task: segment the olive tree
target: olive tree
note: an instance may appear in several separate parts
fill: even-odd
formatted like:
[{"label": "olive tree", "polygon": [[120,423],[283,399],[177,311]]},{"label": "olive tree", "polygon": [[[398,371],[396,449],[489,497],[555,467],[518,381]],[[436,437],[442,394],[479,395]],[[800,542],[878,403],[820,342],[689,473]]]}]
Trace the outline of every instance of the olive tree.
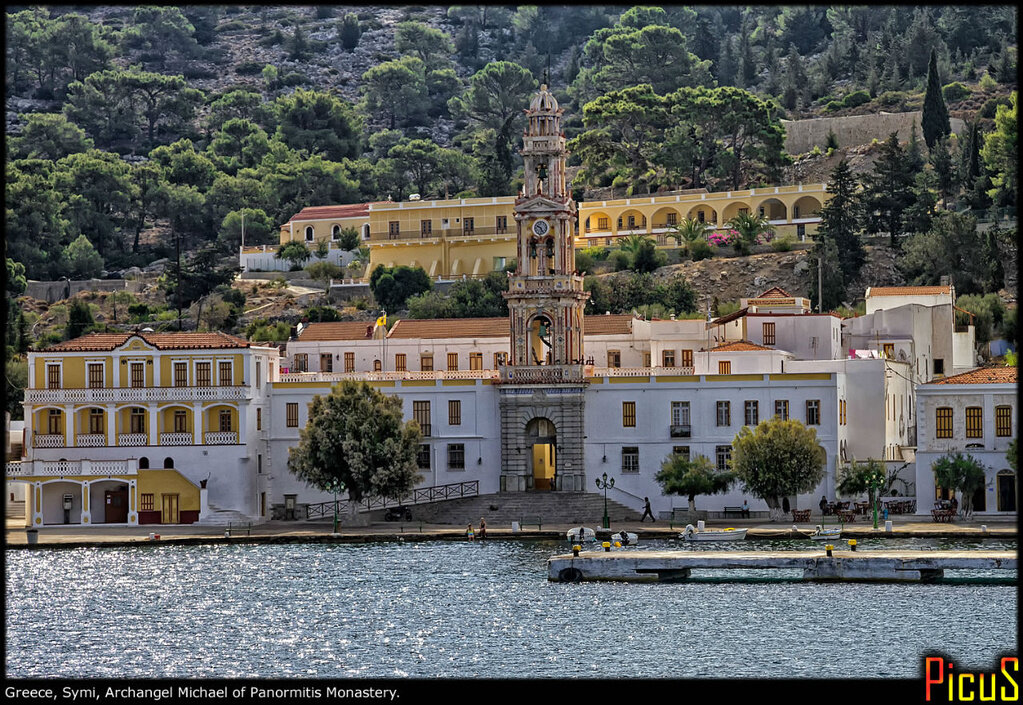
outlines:
[{"label": "olive tree", "polygon": [[663,463],[654,479],[661,485],[663,494],[687,496],[689,505],[689,515],[695,515],[695,499],[696,495],[709,495],[727,492],[737,478],[734,472],[726,471],[717,471],[710,459],[702,455],[698,455],[691,459],[681,454],[671,454]]},{"label": "olive tree", "polygon": [[743,490],[765,500],[769,507],[772,521],[783,520],[782,497],[809,492],[816,488],[824,477],[826,453],[817,440],[816,431],[793,419],[785,420],[774,417],[757,425],[754,430],[744,426],[733,441],[732,468],[743,485]]},{"label": "olive tree", "polygon": [[314,395],[306,426],[299,431],[300,442],[290,450],[287,469],[300,479],[321,490],[332,491],[336,486],[347,490],[349,498],[356,502],[370,496],[398,498],[410,491],[419,479],[416,458],[421,435],[418,425],[413,421],[403,422],[401,398],[386,395],[363,382],[346,381],[335,387],[328,396]]}]

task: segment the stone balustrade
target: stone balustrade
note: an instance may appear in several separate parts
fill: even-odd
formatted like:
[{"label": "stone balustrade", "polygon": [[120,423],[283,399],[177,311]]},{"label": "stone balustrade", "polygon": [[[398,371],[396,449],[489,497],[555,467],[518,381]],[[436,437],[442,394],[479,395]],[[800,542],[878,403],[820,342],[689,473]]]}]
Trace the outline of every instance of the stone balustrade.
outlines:
[{"label": "stone balustrade", "polygon": [[61,448],[65,447],[65,438],[63,434],[33,434],[32,441],[33,446],[37,448]]},{"label": "stone balustrade", "polygon": [[546,384],[569,383],[580,383],[584,381],[584,366],[580,364],[570,365],[516,366],[501,366],[499,382],[503,384]]},{"label": "stone balustrade", "polygon": [[118,446],[143,446],[148,445],[148,434],[144,433],[130,433],[126,434],[118,434]]},{"label": "stone balustrade", "polygon": [[7,477],[56,476],[72,477],[85,475],[90,476],[137,475],[137,468],[134,461],[112,461],[106,460],[96,461],[86,459],[74,461],[11,461],[6,464]]},{"label": "stone balustrade", "polygon": [[242,400],[248,398],[249,386],[212,386],[196,387],[187,387],[90,388],[55,389],[25,389],[25,402],[34,404],[51,403],[63,404],[84,403],[154,402],[179,401]]},{"label": "stone balustrade", "polygon": [[106,445],[106,438],[105,434],[77,434],[75,441],[76,447],[100,447]]},{"label": "stone balustrade", "polygon": [[192,433],[184,432],[173,432],[171,433],[161,433],[159,437],[159,442],[161,446],[170,446],[191,445],[193,442],[193,437]]},{"label": "stone balustrade", "polygon": [[205,434],[205,443],[208,445],[238,444],[238,432],[222,432],[209,432]]},{"label": "stone balustrade", "polygon": [[436,371],[394,371],[341,373],[325,372],[311,372],[285,373],[280,375],[280,382],[302,382],[335,383],[347,380],[352,381],[378,381],[435,380],[497,379],[497,370],[460,370],[448,371],[438,370]]}]

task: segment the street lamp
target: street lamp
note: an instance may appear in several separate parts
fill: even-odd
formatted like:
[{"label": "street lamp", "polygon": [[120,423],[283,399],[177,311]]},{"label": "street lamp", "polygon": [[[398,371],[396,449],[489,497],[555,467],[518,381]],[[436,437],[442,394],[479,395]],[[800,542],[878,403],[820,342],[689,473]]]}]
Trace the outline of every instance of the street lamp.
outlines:
[{"label": "street lamp", "polygon": [[603,490],[604,494],[604,513],[602,525],[603,529],[609,529],[610,525],[607,508],[607,490],[614,487],[614,478],[609,478],[606,472],[602,474],[602,478],[596,479],[596,484],[598,488]]},{"label": "street lamp", "polygon": [[338,505],[337,496],[338,492],[343,491],[345,488],[344,484],[338,479],[335,479],[331,481],[329,488],[334,493],[334,501],[333,506],[334,510],[333,523],[333,529],[332,534],[338,534]]},{"label": "street lamp", "polygon": [[885,484],[886,478],[886,474],[883,467],[877,467],[872,470],[868,477],[868,486],[872,489],[873,509],[873,527],[876,531],[878,527],[878,511],[877,506],[879,499],[879,489]]}]

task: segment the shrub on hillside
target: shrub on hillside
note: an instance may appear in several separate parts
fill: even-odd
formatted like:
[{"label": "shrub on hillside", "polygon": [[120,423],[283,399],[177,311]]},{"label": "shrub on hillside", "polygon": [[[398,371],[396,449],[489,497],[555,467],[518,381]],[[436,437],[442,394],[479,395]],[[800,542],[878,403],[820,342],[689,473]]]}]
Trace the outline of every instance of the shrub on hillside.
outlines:
[{"label": "shrub on hillside", "polygon": [[864,90],[857,90],[844,97],[843,103],[845,107],[852,108],[866,103],[870,101],[870,96],[868,92]]},{"label": "shrub on hillside", "polygon": [[958,102],[971,95],[970,89],[963,84],[958,82],[954,82],[944,86],[942,90],[943,96],[946,103]]}]

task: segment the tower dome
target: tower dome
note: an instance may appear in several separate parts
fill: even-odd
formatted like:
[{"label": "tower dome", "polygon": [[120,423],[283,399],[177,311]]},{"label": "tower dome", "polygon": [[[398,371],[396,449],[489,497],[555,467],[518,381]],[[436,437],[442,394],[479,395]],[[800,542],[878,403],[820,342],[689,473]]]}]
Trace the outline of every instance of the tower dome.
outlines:
[{"label": "tower dome", "polygon": [[560,109],[557,101],[553,94],[549,91],[546,84],[542,84],[539,91],[532,100],[529,107],[530,112],[538,112],[555,113]]}]

